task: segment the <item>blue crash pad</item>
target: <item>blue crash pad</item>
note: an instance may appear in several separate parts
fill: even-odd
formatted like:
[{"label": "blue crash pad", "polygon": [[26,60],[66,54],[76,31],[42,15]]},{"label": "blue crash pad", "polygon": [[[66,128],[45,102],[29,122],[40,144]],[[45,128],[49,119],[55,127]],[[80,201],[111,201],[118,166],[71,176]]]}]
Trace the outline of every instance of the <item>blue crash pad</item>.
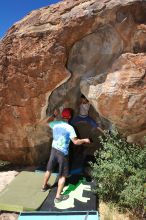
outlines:
[{"label": "blue crash pad", "polygon": [[79,212],[75,211],[71,212],[71,211],[69,212],[33,212],[21,213],[18,219],[19,220],[49,220],[81,220],[99,220],[98,213],[99,212],[93,211],[87,211]]}]

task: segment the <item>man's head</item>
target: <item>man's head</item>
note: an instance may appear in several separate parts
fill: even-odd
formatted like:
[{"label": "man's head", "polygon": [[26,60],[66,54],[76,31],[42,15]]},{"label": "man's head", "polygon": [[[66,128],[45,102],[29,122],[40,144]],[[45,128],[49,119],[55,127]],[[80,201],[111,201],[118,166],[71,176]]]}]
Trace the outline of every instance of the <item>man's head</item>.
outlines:
[{"label": "man's head", "polygon": [[69,120],[72,116],[72,109],[70,108],[64,108],[61,115],[62,115],[62,118],[65,119]]}]

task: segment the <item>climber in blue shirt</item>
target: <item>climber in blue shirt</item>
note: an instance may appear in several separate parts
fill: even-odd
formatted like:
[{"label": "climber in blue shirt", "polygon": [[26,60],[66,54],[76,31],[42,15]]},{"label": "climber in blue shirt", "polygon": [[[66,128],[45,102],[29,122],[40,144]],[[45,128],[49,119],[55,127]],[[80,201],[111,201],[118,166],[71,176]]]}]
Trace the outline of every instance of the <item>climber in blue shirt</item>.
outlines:
[{"label": "climber in blue shirt", "polygon": [[53,133],[53,139],[51,153],[50,158],[47,165],[47,170],[45,174],[44,181],[42,188],[42,191],[46,191],[48,188],[48,184],[47,184],[50,177],[53,169],[56,164],[59,164],[59,175],[58,186],[56,196],[54,202],[58,203],[64,200],[68,199],[69,195],[62,195],[61,193],[63,189],[66,179],[69,173],[68,157],[69,145],[71,140],[75,145],[81,145],[85,143],[90,143],[90,141],[88,138],[82,139],[77,138],[77,136],[74,129],[71,125],[68,124],[68,121],[71,117],[71,112],[69,108],[65,108],[62,112],[62,120],[60,121],[54,121],[54,120],[58,113],[59,112],[55,111],[54,112],[53,116],[47,118],[42,121],[41,123],[45,124],[45,123],[52,129]]}]

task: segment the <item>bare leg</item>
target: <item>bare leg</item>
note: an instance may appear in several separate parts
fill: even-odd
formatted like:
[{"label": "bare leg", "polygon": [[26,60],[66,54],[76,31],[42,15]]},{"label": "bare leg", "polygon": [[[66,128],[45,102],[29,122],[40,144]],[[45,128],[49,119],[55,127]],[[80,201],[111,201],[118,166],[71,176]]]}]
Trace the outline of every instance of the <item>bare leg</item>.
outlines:
[{"label": "bare leg", "polygon": [[51,172],[50,171],[46,171],[44,178],[43,187],[47,186],[48,181],[51,175]]},{"label": "bare leg", "polygon": [[97,127],[97,130],[101,132],[101,133],[105,135],[105,134],[104,130],[99,127]]},{"label": "bare leg", "polygon": [[60,198],[60,195],[63,189],[65,183],[66,177],[65,176],[61,176],[59,179],[58,184],[57,193],[56,194],[56,198]]}]

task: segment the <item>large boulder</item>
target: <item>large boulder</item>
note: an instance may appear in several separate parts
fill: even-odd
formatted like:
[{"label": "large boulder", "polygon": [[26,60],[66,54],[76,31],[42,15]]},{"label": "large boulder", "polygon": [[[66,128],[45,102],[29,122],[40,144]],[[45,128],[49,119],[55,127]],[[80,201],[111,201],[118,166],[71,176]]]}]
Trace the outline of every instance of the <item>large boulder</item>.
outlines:
[{"label": "large boulder", "polygon": [[[71,107],[77,108],[77,100],[80,94],[80,80],[100,75],[100,83],[104,82],[111,66],[122,53],[129,52],[134,53],[145,52],[146,48],[145,36],[146,10],[146,2],[135,0],[112,0],[106,1],[102,0],[98,1],[94,0],[78,0],[76,1],[66,0],[55,5],[42,8],[32,12],[20,21],[13,25],[8,31],[6,35],[0,42],[0,143],[0,159],[7,160],[17,163],[31,164],[40,162],[47,159],[48,155],[50,136],[47,129],[45,127],[37,125],[39,120],[45,117],[46,111],[51,112],[54,108],[58,107],[64,102]],[[129,124],[125,128],[136,132],[142,130],[141,126],[144,121],[142,116],[138,125],[138,129]],[[107,113],[101,111],[101,107],[97,107],[102,115],[113,122]],[[137,110],[135,117],[135,121],[140,118]],[[116,119],[116,124],[121,126],[120,122]],[[129,114],[129,110],[125,111]],[[123,98],[120,95],[119,99]],[[116,104],[117,98],[115,102],[111,101]]]},{"label": "large boulder", "polygon": [[99,114],[104,117],[110,120],[117,127],[124,133],[128,135],[132,134],[137,133],[145,129],[146,123],[146,116],[145,118],[146,112],[146,55],[142,54],[131,54],[127,53],[129,54],[124,54],[119,57],[114,63],[104,82],[99,84],[93,85],[93,78],[82,83],[82,89],[84,92],[84,86],[86,91],[85,92],[89,99],[92,103]]}]

